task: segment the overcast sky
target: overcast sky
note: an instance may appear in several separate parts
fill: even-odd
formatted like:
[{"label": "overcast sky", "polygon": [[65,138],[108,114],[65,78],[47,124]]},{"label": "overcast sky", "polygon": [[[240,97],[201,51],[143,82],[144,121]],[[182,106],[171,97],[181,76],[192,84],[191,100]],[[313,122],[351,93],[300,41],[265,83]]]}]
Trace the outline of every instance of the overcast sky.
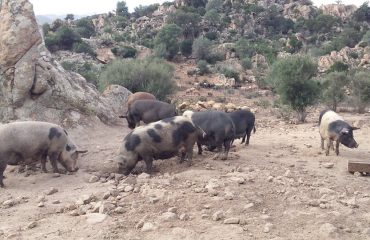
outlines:
[{"label": "overcast sky", "polygon": [[[87,15],[99,13],[105,13],[114,10],[117,2],[117,0],[30,0],[34,6],[34,10],[37,15],[56,14],[58,15],[70,13],[75,14],[87,14]],[[147,5],[155,3],[162,3],[167,0],[125,0],[129,8],[129,11],[133,11],[136,6],[143,5]],[[314,4],[317,6],[324,4],[334,3],[336,0],[313,0]],[[365,0],[341,0],[345,4],[350,4],[361,5]]]}]

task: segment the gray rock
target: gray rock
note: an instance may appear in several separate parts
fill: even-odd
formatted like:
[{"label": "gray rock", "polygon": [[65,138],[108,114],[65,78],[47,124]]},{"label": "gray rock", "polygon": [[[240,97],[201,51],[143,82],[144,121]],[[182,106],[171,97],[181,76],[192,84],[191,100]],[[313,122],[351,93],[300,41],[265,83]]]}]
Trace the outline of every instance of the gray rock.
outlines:
[{"label": "gray rock", "polygon": [[157,197],[150,197],[149,200],[149,202],[153,204],[158,202],[160,199]]},{"label": "gray rock", "polygon": [[91,176],[88,181],[90,183],[94,183],[99,181],[99,178],[96,176]]},{"label": "gray rock", "polygon": [[41,208],[44,207],[45,207],[45,206],[44,202],[40,202],[37,206]]},{"label": "gray rock", "polygon": [[224,220],[224,224],[239,224],[240,219],[238,218],[228,218]]},{"label": "gray rock", "polygon": [[45,195],[51,195],[59,191],[57,190],[59,189],[52,187],[43,193],[47,194]]},{"label": "gray rock", "polygon": [[124,188],[124,192],[130,192],[134,190],[134,189],[130,184],[129,186],[127,186]]},{"label": "gray rock", "polygon": [[109,213],[115,209],[115,205],[111,203],[105,202],[103,202],[100,207],[99,209],[99,213],[101,214],[105,214]]},{"label": "gray rock", "polygon": [[143,232],[147,232],[152,231],[157,229],[157,228],[153,223],[147,222],[145,223],[144,223],[142,228],[141,231]]},{"label": "gray rock", "polygon": [[218,221],[222,219],[224,217],[224,213],[222,211],[219,211],[215,212],[212,216],[212,220],[214,221]]},{"label": "gray rock", "polygon": [[15,205],[17,203],[12,199],[10,199],[5,201],[1,204],[5,207],[11,207]]},{"label": "gray rock", "polygon": [[324,163],[323,166],[324,167],[329,169],[334,167],[334,163]]},{"label": "gray rock", "polygon": [[271,230],[273,226],[273,224],[271,223],[266,223],[263,229],[264,234],[265,233],[269,233]]},{"label": "gray rock", "polygon": [[168,209],[168,212],[177,213],[178,209],[176,207],[172,207]]},{"label": "gray rock", "polygon": [[118,214],[121,214],[125,212],[124,208],[122,207],[118,207],[114,209],[114,212]]},{"label": "gray rock", "polygon": [[35,221],[32,222],[27,225],[28,230],[29,229],[31,229],[36,227],[37,226],[37,222]]},{"label": "gray rock", "polygon": [[61,203],[60,200],[54,200],[53,199],[52,204],[60,204]]},{"label": "gray rock", "polygon": [[96,224],[104,222],[106,220],[107,216],[106,214],[96,213],[91,213],[86,215],[87,219],[87,223],[90,224]]},{"label": "gray rock", "polygon": [[338,229],[333,225],[329,223],[326,223],[322,225],[319,230],[321,235],[323,236],[321,237],[330,238],[334,238],[338,235],[337,234]]},{"label": "gray rock", "polygon": [[137,178],[140,179],[149,179],[150,177],[150,175],[146,173],[141,173],[140,176],[139,174]]},{"label": "gray rock", "polygon": [[188,214],[184,213],[180,215],[179,219],[182,221],[186,221],[190,219],[190,216]]},{"label": "gray rock", "polygon": [[245,205],[244,208],[246,210],[254,207],[254,203],[249,203]]},{"label": "gray rock", "polygon": [[172,212],[167,212],[163,213],[160,217],[160,220],[163,222],[173,222],[171,221],[177,220],[177,214]]}]

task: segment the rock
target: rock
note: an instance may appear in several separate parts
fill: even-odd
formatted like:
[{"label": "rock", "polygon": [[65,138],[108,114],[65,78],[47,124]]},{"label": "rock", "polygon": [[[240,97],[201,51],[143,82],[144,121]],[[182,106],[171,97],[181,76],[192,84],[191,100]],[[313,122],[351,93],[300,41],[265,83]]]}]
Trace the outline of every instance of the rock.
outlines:
[{"label": "rock", "polygon": [[229,218],[224,220],[224,224],[239,224],[240,219],[238,218]]},{"label": "rock", "polygon": [[142,228],[141,231],[143,232],[147,232],[152,231],[157,229],[157,228],[153,223],[147,222],[145,223],[144,223]]},{"label": "rock", "polygon": [[103,202],[99,208],[99,213],[102,214],[107,214],[111,212],[115,207],[114,204],[107,202]]},{"label": "rock", "polygon": [[12,199],[8,200],[7,200],[2,203],[3,206],[6,207],[11,207],[15,205],[17,203]]},{"label": "rock", "polygon": [[114,209],[114,212],[118,214],[121,214],[125,212],[124,208],[122,207],[118,207]]},{"label": "rock", "polygon": [[39,195],[41,196],[38,196],[36,201],[39,202],[46,202],[47,201],[45,196],[43,195]]},{"label": "rock", "polygon": [[73,211],[69,212],[69,215],[72,216],[79,216],[79,211],[77,210],[71,210]]},{"label": "rock", "polygon": [[126,186],[124,189],[124,192],[130,192],[134,190],[134,188],[133,187],[129,185],[130,186]]},{"label": "rock", "polygon": [[107,215],[106,214],[96,213],[91,213],[86,215],[87,219],[87,223],[89,224],[93,224],[102,223],[107,217]]},{"label": "rock", "polygon": [[37,206],[41,208],[45,206],[44,202],[40,202]]},{"label": "rock", "polygon": [[37,222],[35,221],[32,222],[27,225],[28,230],[29,229],[31,229],[36,227],[37,226]]},{"label": "rock", "polygon": [[223,212],[222,211],[218,211],[216,212],[212,215],[212,219],[213,221],[217,221],[221,220],[224,216]]},{"label": "rock", "polygon": [[363,230],[363,234],[370,237],[370,228],[366,228]]},{"label": "rock", "polygon": [[140,179],[149,179],[150,177],[150,175],[146,173],[141,173],[140,176],[139,174],[137,178]]},{"label": "rock", "polygon": [[59,189],[57,189],[53,187],[44,192],[46,195],[51,195],[59,191],[57,190]]},{"label": "rock", "polygon": [[139,193],[140,191],[140,187],[135,187],[133,191],[135,193]]},{"label": "rock", "polygon": [[246,210],[251,208],[254,207],[254,203],[249,203],[245,205],[244,208]]},{"label": "rock", "polygon": [[153,204],[158,202],[160,199],[157,197],[150,197],[149,200],[149,202]]},{"label": "rock", "polygon": [[94,183],[99,181],[99,178],[98,177],[93,175],[93,176],[90,177],[88,181],[90,183]]},{"label": "rock", "polygon": [[336,4],[324,4],[326,5],[321,5],[320,8],[323,12],[323,14],[328,15],[330,15],[341,18],[343,20],[348,19],[357,9],[358,8],[354,5]]},{"label": "rock", "polygon": [[52,177],[55,178],[57,178],[61,176],[59,173],[53,173]]},{"label": "rock", "polygon": [[268,182],[272,182],[274,178],[273,176],[270,176],[267,178]]},{"label": "rock", "polygon": [[88,204],[96,198],[94,195],[82,195],[78,201],[78,203],[83,203],[81,204],[77,204],[80,205]]},{"label": "rock", "polygon": [[101,206],[102,206],[103,202],[102,201],[98,201],[100,202],[95,203],[92,209],[93,214],[94,213],[98,213]]},{"label": "rock", "polygon": [[177,213],[178,209],[176,207],[172,207],[168,209],[168,212]]},{"label": "rock", "polygon": [[328,238],[335,238],[337,235],[337,228],[333,225],[329,223],[326,223],[322,225],[319,230],[321,235],[323,236],[321,237]]},{"label": "rock", "polygon": [[111,196],[111,192],[109,191],[104,193],[102,198],[105,200],[109,198]]},{"label": "rock", "polygon": [[185,213],[184,213],[180,215],[179,219],[182,221],[186,221],[190,219],[189,215]]},{"label": "rock", "polygon": [[363,175],[359,172],[355,172],[354,175],[356,177],[361,177]]},{"label": "rock", "polygon": [[273,224],[271,223],[266,223],[263,229],[264,234],[265,233],[269,233],[271,230],[273,226]]},{"label": "rock", "polygon": [[160,217],[160,220],[164,222],[169,222],[173,221],[177,219],[177,214],[172,212],[167,212],[163,213]]},{"label": "rock", "polygon": [[242,177],[231,177],[231,181],[233,181],[239,184],[244,184],[245,183],[245,179]]},{"label": "rock", "polygon": [[61,203],[60,200],[54,200],[53,199],[52,204],[60,204]]},{"label": "rock", "polygon": [[324,167],[329,169],[334,167],[334,163],[324,163],[323,166]]}]

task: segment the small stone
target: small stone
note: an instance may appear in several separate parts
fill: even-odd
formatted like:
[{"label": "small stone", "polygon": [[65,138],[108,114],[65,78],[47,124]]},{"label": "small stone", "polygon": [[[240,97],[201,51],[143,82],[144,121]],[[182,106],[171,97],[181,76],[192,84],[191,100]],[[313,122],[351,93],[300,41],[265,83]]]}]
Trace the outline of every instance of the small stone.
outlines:
[{"label": "small stone", "polygon": [[172,207],[168,209],[168,212],[177,213],[178,209],[176,207]]},{"label": "small stone", "polygon": [[140,187],[135,187],[133,191],[135,193],[139,193],[140,191]]},{"label": "small stone", "polygon": [[152,231],[157,229],[157,228],[153,223],[147,222],[145,223],[144,223],[142,228],[141,231],[143,232],[147,232]]},{"label": "small stone", "polygon": [[45,202],[40,202],[37,206],[41,208],[45,206],[44,203]]},{"label": "small stone", "polygon": [[59,191],[58,190],[58,189],[53,187],[44,192],[46,195],[51,195]]},{"label": "small stone", "polygon": [[230,192],[226,192],[225,195],[225,199],[228,200],[233,200],[234,198],[234,194]]},{"label": "small stone", "polygon": [[102,223],[107,217],[107,215],[106,214],[96,213],[91,213],[86,215],[87,217],[87,223],[89,224],[93,224]]},{"label": "small stone", "polygon": [[99,213],[102,214],[106,214],[111,212],[115,207],[112,203],[105,202],[105,203],[103,202],[100,207],[99,209]]},{"label": "small stone", "polygon": [[146,173],[141,173],[140,176],[139,174],[137,178],[140,179],[149,179],[150,177],[150,175]]},{"label": "small stone", "polygon": [[130,192],[134,190],[134,188],[133,187],[129,185],[130,186],[126,186],[124,189],[124,192]]},{"label": "small stone", "polygon": [[319,207],[320,203],[320,200],[316,199],[313,199],[309,201],[308,204],[310,206],[315,207]]},{"label": "small stone", "polygon": [[177,219],[177,214],[176,214],[172,212],[167,212],[163,213],[160,217],[160,219],[164,222],[168,222],[173,221]]},{"label": "small stone", "polygon": [[186,221],[190,219],[189,215],[185,213],[184,213],[180,215],[179,219],[182,221]]},{"label": "small stone", "polygon": [[11,200],[7,200],[2,203],[3,206],[6,207],[11,207],[15,205],[16,204],[14,200],[10,199]]},{"label": "small stone", "polygon": [[68,213],[70,214],[68,215],[73,216],[79,216],[79,211],[78,210],[74,210]]},{"label": "small stone", "polygon": [[354,175],[356,177],[361,177],[363,175],[359,172],[355,172]]},{"label": "small stone", "polygon": [[99,181],[99,177],[98,177],[94,175],[90,177],[88,181],[90,183],[95,183]]},{"label": "small stone", "polygon": [[36,227],[37,226],[37,222],[35,221],[32,222],[27,225],[28,230],[29,229],[31,229]]},{"label": "small stone", "polygon": [[331,237],[335,237],[335,236],[337,232],[337,228],[331,224],[330,223],[326,223],[322,225],[319,230],[323,237],[327,237],[325,238]]},{"label": "small stone", "polygon": [[241,177],[232,177],[231,180],[239,184],[244,184],[245,183],[245,179]]},{"label": "small stone", "polygon": [[287,170],[286,171],[284,174],[285,177],[290,178],[292,177],[292,174],[290,170],[289,169]]},{"label": "small stone", "polygon": [[209,215],[207,214],[202,214],[201,217],[203,219],[208,219],[209,217]]},{"label": "small stone", "polygon": [[324,167],[329,169],[334,167],[334,163],[324,163],[323,166]]},{"label": "small stone", "polygon": [[229,218],[224,220],[224,224],[239,224],[240,219],[238,218]]},{"label": "small stone", "polygon": [[272,182],[274,178],[272,177],[274,176],[270,176],[267,178],[268,182]]},{"label": "small stone", "polygon": [[38,195],[37,202],[46,202],[47,201],[45,196],[43,195],[39,196]]},{"label": "small stone", "polygon": [[121,181],[119,180],[123,179],[124,175],[123,174],[119,174],[115,173],[114,176],[115,181]]},{"label": "small stone", "polygon": [[222,211],[218,211],[216,212],[212,215],[212,219],[213,221],[217,221],[221,220],[224,216],[223,212]]},{"label": "small stone", "polygon": [[244,208],[245,209],[249,209],[253,207],[254,207],[254,203],[249,203],[245,205]]},{"label": "small stone", "polygon": [[159,198],[155,197],[150,197],[149,200],[149,202],[153,204],[158,202],[159,200]]},{"label": "small stone", "polygon": [[100,208],[102,205],[102,201],[100,201],[96,203],[93,207],[92,212],[94,213],[98,213]]},{"label": "small stone", "polygon": [[261,218],[262,219],[266,221],[271,220],[271,216],[267,215],[268,214],[264,214],[260,216]]},{"label": "small stone", "polygon": [[122,207],[118,207],[114,209],[114,212],[118,214],[121,214],[125,212],[124,208]]},{"label": "small stone", "polygon": [[110,190],[109,192],[105,192],[103,195],[103,199],[105,200],[109,198],[111,195]]},{"label": "small stone", "polygon": [[55,173],[51,176],[54,178],[57,178],[61,176],[60,173]]},{"label": "small stone", "polygon": [[273,224],[271,223],[266,223],[263,230],[264,233],[269,233],[271,230],[273,226]]},{"label": "small stone", "polygon": [[62,203],[58,200],[54,200],[53,202],[52,200],[52,204],[58,204]]}]

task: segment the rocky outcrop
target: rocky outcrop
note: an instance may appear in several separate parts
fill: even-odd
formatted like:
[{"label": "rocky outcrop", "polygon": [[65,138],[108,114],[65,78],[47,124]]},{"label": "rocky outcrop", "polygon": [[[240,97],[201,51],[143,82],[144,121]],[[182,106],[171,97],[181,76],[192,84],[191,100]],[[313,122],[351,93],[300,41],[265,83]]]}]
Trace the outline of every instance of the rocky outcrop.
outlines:
[{"label": "rocky outcrop", "polygon": [[113,89],[114,94],[105,93],[102,97],[94,86],[86,82],[84,78],[78,74],[66,71],[52,56],[45,47],[35,19],[32,6],[28,0],[3,0],[1,5],[0,18],[0,120],[5,121],[17,119],[27,119],[48,121],[68,125],[78,124],[98,119],[106,123],[116,123],[117,115],[121,113],[122,108],[112,104],[115,100],[123,104],[131,92],[121,87]]},{"label": "rocky outcrop", "polygon": [[302,17],[305,19],[309,19],[315,13],[315,9],[310,2],[299,1],[295,1],[284,5],[284,17],[289,18],[293,20],[297,20],[298,18]]},{"label": "rocky outcrop", "polygon": [[358,8],[354,5],[335,4],[326,4],[328,5],[324,5],[320,6],[320,8],[323,12],[323,14],[325,14],[335,16],[340,18],[344,20],[344,19],[348,19],[357,9]]}]

